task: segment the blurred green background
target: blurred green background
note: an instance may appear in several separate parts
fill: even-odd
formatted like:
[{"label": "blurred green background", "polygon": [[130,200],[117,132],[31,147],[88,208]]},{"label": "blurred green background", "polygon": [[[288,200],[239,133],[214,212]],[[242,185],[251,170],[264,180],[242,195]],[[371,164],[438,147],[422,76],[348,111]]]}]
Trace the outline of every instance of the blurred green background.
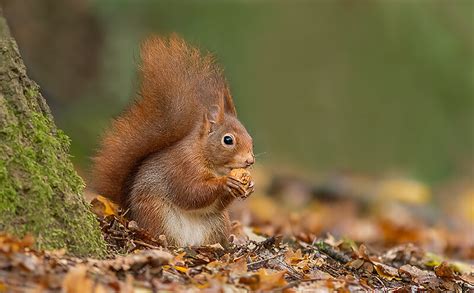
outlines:
[{"label": "blurred green background", "polygon": [[215,53],[229,80],[241,119],[254,137],[259,162],[275,165],[286,164],[323,173],[338,170],[351,170],[364,173],[399,172],[430,182],[444,180],[472,168],[474,157],[474,1],[464,1],[192,1],[54,0],[48,1],[0,0],[32,77],[40,84],[59,126],[71,137],[75,163],[83,170],[87,169],[100,135],[114,115],[119,114],[134,95],[136,88],[136,70],[139,42],[151,33],[166,34],[176,32],[192,43]]}]

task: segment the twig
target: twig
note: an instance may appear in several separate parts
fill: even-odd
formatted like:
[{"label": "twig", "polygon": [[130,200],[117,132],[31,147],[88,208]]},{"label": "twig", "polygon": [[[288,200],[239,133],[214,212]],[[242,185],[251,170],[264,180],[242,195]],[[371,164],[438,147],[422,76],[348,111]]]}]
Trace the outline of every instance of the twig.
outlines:
[{"label": "twig", "polygon": [[377,279],[379,283],[381,283],[384,289],[387,290],[387,288],[385,284],[379,277],[375,276],[374,275],[375,279]]},{"label": "twig", "polygon": [[318,281],[325,281],[329,279],[327,278],[312,278],[310,279],[301,279],[291,282],[288,283],[285,287],[281,288],[283,292],[286,289],[293,287],[302,283]]},{"label": "twig", "polygon": [[315,243],[315,248],[334,259],[335,260],[344,264],[348,263],[350,260],[350,258],[342,253],[338,251],[336,251],[333,247],[326,243],[322,241],[318,241],[320,242]]},{"label": "twig", "polygon": [[139,240],[130,240],[134,243],[144,246],[148,248],[155,249],[159,249],[161,248],[153,245],[151,245],[146,243]]},{"label": "twig", "polygon": [[125,237],[115,236],[113,235],[109,235],[110,238],[116,240],[123,240],[121,241],[129,240]]},{"label": "twig", "polygon": [[294,269],[294,268],[283,261],[279,260],[277,260],[280,267],[281,268],[279,269],[284,268],[293,279],[300,280],[302,279],[304,275],[303,275]]},{"label": "twig", "polygon": [[274,255],[270,257],[257,261],[247,264],[247,267],[250,269],[255,269],[257,268],[252,268],[252,266],[253,266],[267,262],[270,260],[277,258],[284,255],[285,254],[279,253],[281,254]]}]

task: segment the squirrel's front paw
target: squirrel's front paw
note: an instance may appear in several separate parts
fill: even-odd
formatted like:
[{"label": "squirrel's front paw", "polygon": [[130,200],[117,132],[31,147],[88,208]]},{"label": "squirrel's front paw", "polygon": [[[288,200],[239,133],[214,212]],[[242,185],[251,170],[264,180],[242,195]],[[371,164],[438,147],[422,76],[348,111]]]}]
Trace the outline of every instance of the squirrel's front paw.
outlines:
[{"label": "squirrel's front paw", "polygon": [[254,190],[254,183],[251,179],[250,174],[247,170],[243,169],[233,169],[227,178],[227,185],[229,192],[236,198],[246,199]]},{"label": "squirrel's front paw", "polygon": [[246,184],[242,183],[239,179],[235,177],[229,176],[226,183],[228,190],[235,198],[239,198],[244,199],[248,197],[254,190],[254,182],[252,181],[248,184]]},{"label": "squirrel's front paw", "polygon": [[250,181],[249,186],[248,184],[247,192],[244,198],[244,199],[248,197],[250,195],[255,191],[255,188],[254,181]]}]

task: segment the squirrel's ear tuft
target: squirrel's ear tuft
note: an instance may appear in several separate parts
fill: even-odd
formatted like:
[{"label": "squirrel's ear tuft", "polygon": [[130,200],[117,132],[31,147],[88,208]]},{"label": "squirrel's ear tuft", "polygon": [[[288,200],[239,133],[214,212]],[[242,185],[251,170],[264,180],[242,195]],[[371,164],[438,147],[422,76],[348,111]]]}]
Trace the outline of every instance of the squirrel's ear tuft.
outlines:
[{"label": "squirrel's ear tuft", "polygon": [[224,111],[228,114],[232,114],[230,115],[236,116],[236,110],[235,106],[233,102],[232,96],[231,96],[229,91],[227,91],[224,95],[223,99],[224,109]]}]

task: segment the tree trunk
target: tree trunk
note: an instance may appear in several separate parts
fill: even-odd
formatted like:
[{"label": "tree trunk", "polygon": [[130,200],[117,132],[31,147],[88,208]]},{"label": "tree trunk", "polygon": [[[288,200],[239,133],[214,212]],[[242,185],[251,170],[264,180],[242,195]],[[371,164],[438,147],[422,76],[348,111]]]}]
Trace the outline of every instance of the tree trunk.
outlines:
[{"label": "tree trunk", "polygon": [[37,247],[41,249],[51,249],[66,248],[69,253],[76,255],[101,256],[105,251],[105,245],[98,224],[81,194],[83,190],[84,183],[74,170],[68,154],[69,138],[60,130],[56,128],[48,107],[39,91],[39,87],[27,77],[25,66],[21,58],[15,41],[10,35],[5,19],[0,10],[0,230],[20,236],[30,234],[36,237]]}]

